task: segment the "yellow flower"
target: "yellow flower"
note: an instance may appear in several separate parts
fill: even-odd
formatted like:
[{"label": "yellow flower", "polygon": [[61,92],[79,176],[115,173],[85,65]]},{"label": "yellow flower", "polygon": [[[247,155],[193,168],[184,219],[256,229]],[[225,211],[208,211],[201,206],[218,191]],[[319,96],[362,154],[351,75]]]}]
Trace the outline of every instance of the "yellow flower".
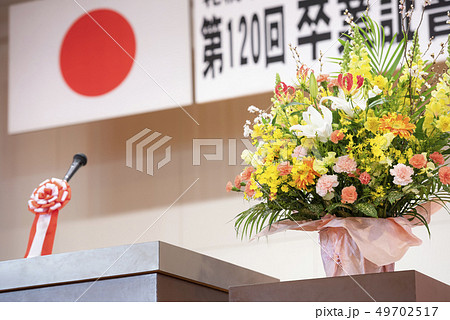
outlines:
[{"label": "yellow flower", "polygon": [[442,103],[437,99],[433,97],[430,100],[430,102],[427,107],[427,110],[432,113],[435,117],[438,117],[441,113],[442,115],[445,111],[446,104]]},{"label": "yellow flower", "polygon": [[315,171],[321,175],[325,174],[329,171],[328,170],[325,165],[324,161],[318,160],[316,159],[313,164],[313,167],[314,171]]},{"label": "yellow flower", "polygon": [[[405,155],[407,159],[411,159],[413,157],[414,153],[412,149],[410,148],[409,147],[406,151]],[[421,153],[424,155],[425,159],[426,159],[427,156],[426,153]]]},{"label": "yellow flower", "polygon": [[370,59],[368,55],[367,50],[364,46],[359,50],[359,54],[354,53],[356,52],[351,52],[350,55],[349,72],[355,76],[361,75],[362,76],[370,81],[372,80],[370,61]]},{"label": "yellow flower", "polygon": [[420,171],[421,174],[427,173],[425,174],[429,177],[433,177],[433,173],[432,173],[436,168],[433,162],[427,162],[427,164],[426,168],[422,168]]},{"label": "yellow flower", "polygon": [[321,160],[324,162],[325,166],[332,166],[336,163],[337,159],[336,158],[336,153],[334,152],[328,152],[327,156]]},{"label": "yellow flower", "polygon": [[441,130],[443,132],[450,132],[450,116],[448,115],[444,115],[446,116],[441,116],[439,120],[437,122],[437,128]]},{"label": "yellow flower", "polygon": [[426,133],[430,133],[433,129],[433,124],[434,116],[427,110],[425,113],[425,119],[423,123],[423,129],[424,129]]},{"label": "yellow flower", "polygon": [[311,149],[314,145],[314,139],[310,138],[304,138],[301,140],[301,144],[304,148],[308,149]]},{"label": "yellow flower", "polygon": [[379,89],[383,90],[383,92],[387,92],[388,88],[388,79],[381,75],[377,75],[372,81],[372,85],[375,86],[375,85],[378,86]]},{"label": "yellow flower", "polygon": [[253,127],[253,131],[251,135],[254,139],[256,137],[260,137],[264,134],[263,130],[263,126],[259,124],[255,124]]},{"label": "yellow flower", "polygon": [[376,134],[379,128],[379,119],[376,117],[368,117],[364,125],[365,128],[375,134]]},{"label": "yellow flower", "polygon": [[370,140],[370,144],[371,143],[373,147],[379,148],[381,150],[387,150],[387,149],[390,145],[392,141],[395,137],[393,133],[390,132],[383,135],[384,136],[377,135],[375,138],[371,139]]},{"label": "yellow flower", "polygon": [[378,186],[374,192],[371,192],[372,198],[374,201],[377,198],[383,197],[385,196],[385,192],[383,186]]},{"label": "yellow flower", "polygon": [[283,134],[281,130],[280,129],[276,129],[273,134],[273,138],[276,139],[281,139],[283,136]]}]

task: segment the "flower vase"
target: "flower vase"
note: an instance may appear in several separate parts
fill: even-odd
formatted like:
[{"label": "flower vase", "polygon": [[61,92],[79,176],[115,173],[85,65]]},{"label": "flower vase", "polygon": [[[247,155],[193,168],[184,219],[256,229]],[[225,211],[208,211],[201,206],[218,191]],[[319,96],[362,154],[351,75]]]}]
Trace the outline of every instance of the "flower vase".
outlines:
[{"label": "flower vase", "polygon": [[423,242],[412,233],[412,227],[422,224],[414,220],[410,221],[403,217],[388,218],[354,217],[345,218],[326,215],[319,220],[299,221],[285,220],[272,224],[259,233],[255,237],[267,236],[272,234],[289,230],[306,231],[318,231],[322,258],[326,275],[330,277],[349,275],[386,272],[394,271],[394,264],[401,259],[410,247],[419,245]]},{"label": "flower vase", "polygon": [[341,227],[335,228],[325,228],[319,231],[319,236],[321,248],[321,255],[324,268],[327,277],[341,276],[373,273],[390,272],[394,271],[395,262],[385,265],[379,266],[364,257],[359,249],[357,244],[349,234],[345,228]]}]

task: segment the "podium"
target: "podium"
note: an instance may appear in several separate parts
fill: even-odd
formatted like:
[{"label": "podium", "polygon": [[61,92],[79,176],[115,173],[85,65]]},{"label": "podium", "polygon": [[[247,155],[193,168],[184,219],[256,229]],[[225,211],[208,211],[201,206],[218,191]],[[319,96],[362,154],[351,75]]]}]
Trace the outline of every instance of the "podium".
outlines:
[{"label": "podium", "polygon": [[127,301],[229,301],[228,290],[233,286],[273,282],[278,282],[278,279],[185,249],[162,242],[152,242],[135,244],[131,246],[122,246],[59,254],[0,262],[0,301],[29,301],[33,302],[48,301],[104,301],[108,302]]},{"label": "podium", "polygon": [[450,286],[414,270],[404,271],[348,276],[304,280],[240,286],[230,288],[230,301],[237,302],[263,302],[267,301],[284,302],[369,302],[373,301],[382,302],[450,302]]}]

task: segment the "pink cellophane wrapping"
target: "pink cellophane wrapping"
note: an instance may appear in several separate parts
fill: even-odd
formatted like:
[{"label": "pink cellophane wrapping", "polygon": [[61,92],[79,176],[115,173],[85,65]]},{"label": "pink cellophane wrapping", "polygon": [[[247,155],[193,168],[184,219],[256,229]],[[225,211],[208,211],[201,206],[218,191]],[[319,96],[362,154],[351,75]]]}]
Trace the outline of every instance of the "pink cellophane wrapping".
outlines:
[{"label": "pink cellophane wrapping", "polygon": [[[410,221],[402,217],[381,219],[360,217],[338,218],[334,216],[328,215],[319,220],[298,222],[287,220],[276,223],[260,232],[256,237],[264,236],[288,230],[313,231],[319,231],[319,236],[321,248],[321,254],[324,267],[327,276],[334,276],[394,271],[394,263],[402,258],[410,246],[419,246],[423,242],[413,234],[411,228],[420,224],[417,220]],[[439,209],[441,205],[426,203],[421,213],[429,220],[431,214]],[[428,214],[423,214],[426,209]]]}]

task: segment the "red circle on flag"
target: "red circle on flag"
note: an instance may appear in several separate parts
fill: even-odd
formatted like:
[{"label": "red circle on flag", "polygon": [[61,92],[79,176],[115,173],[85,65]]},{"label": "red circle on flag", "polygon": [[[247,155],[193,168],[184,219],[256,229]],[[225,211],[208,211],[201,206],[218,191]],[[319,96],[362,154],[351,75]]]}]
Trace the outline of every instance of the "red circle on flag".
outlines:
[{"label": "red circle on flag", "polygon": [[126,77],[131,69],[136,50],[136,44],[134,32],[130,24],[123,16],[116,12],[108,9],[100,9],[92,11],[76,20],[65,35],[60,52],[60,66],[63,77],[68,86],[77,93],[87,96],[98,96],[109,92],[117,87]]}]

